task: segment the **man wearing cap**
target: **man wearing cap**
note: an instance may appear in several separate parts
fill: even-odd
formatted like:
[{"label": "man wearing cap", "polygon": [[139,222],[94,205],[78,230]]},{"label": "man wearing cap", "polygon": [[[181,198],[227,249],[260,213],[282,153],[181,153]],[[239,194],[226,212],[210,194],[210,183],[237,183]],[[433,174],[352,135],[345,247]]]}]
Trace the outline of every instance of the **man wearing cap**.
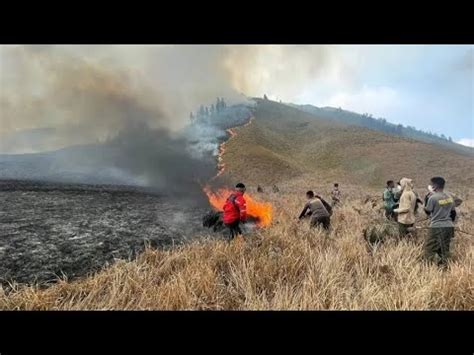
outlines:
[{"label": "man wearing cap", "polygon": [[452,196],[444,192],[445,180],[441,177],[432,177],[429,189],[433,192],[428,199],[424,208],[425,212],[431,217],[429,232],[424,244],[424,256],[426,260],[435,262],[440,266],[446,266],[449,255],[450,244],[454,234],[454,224],[450,214],[455,207],[454,200]]}]

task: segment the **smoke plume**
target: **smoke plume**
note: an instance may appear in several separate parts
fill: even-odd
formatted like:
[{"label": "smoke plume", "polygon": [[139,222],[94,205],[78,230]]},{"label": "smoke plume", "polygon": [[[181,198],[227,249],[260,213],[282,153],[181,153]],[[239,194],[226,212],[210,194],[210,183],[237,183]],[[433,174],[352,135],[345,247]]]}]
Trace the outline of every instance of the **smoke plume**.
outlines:
[{"label": "smoke plume", "polygon": [[331,47],[284,46],[50,46],[0,46],[1,89],[0,104],[1,115],[0,136],[24,130],[54,128],[55,134],[39,147],[8,147],[4,139],[0,151],[33,151],[53,149],[63,146],[101,141],[115,135],[131,121],[144,121],[153,128],[161,127],[175,132],[187,124],[190,111],[194,110],[202,104],[210,104],[217,97],[224,97],[231,103],[242,102],[242,93],[261,96],[283,86],[288,94],[297,91],[303,80],[311,80],[326,68],[331,58]]},{"label": "smoke plume", "polygon": [[[36,46],[0,46],[0,153],[31,153],[64,149],[47,157],[38,155],[24,156],[31,164],[31,177],[45,176],[57,179],[66,176],[75,178],[91,174],[112,173],[124,181],[140,181],[148,185],[178,192],[185,186],[195,185],[197,181],[205,181],[213,171],[216,162],[208,157],[216,153],[219,140],[225,136],[225,127],[201,124],[189,125],[189,114],[203,104],[210,105],[218,97],[225,97],[229,105],[249,102],[243,94],[260,96],[278,82],[284,82],[288,91],[297,90],[300,81],[317,76],[328,61],[330,50],[326,47],[230,46]],[[235,122],[240,124],[248,115],[238,111]],[[84,147],[73,150],[66,148],[77,144]],[[308,51],[312,52],[312,60],[307,60]]]}]

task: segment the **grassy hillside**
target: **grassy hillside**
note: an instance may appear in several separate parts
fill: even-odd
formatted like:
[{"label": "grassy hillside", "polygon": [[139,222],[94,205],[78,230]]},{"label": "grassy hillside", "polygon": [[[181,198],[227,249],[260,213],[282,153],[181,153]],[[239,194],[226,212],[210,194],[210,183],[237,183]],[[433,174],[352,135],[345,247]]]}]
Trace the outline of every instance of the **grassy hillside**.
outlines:
[{"label": "grassy hillside", "polygon": [[[452,244],[452,256],[449,267],[444,271],[421,260],[422,246],[427,230],[421,228],[411,240],[400,240],[394,237],[370,251],[363,237],[363,230],[373,223],[384,223],[381,198],[381,191],[387,178],[413,177],[421,195],[431,175],[444,175],[448,181],[448,188],[465,200],[458,210],[457,228],[474,235],[474,226],[471,221],[474,211],[473,166],[472,157],[454,153],[438,146],[390,136],[363,128],[331,122],[275,102],[260,101],[252,124],[236,129],[237,135],[226,144],[224,179],[245,181],[253,197],[271,203],[274,209],[272,225],[230,243],[223,241],[219,235],[202,233],[194,242],[172,250],[148,250],[135,261],[120,261],[89,277],[74,282],[62,281],[47,289],[15,286],[11,293],[0,293],[0,309],[233,309],[237,310],[288,309],[391,309],[474,309],[474,241],[470,235],[457,232]],[[313,187],[326,198],[335,179],[341,183],[342,203],[334,212],[329,234],[320,229],[310,229],[307,221],[297,222],[296,217],[305,203],[304,191]],[[417,217],[417,226],[426,227],[425,215],[421,211]],[[270,192],[272,183],[278,183],[280,193]],[[263,186],[265,193],[255,193],[257,183]]]},{"label": "grassy hillside", "polygon": [[452,187],[470,186],[474,184],[474,156],[453,151],[441,146],[389,135],[362,127],[353,126],[318,117],[289,106],[259,99],[253,124],[237,129],[238,138],[229,142],[224,158],[227,162],[227,174],[234,179],[241,180],[256,184],[282,183],[288,179],[306,175],[314,175],[326,182],[330,182],[335,179],[347,183],[370,187],[383,186],[388,179],[398,179],[405,176],[414,178],[418,185],[427,186],[430,177],[437,175],[444,176]]},{"label": "grassy hillside", "polygon": [[450,149],[462,154],[474,154],[474,149],[454,142],[445,137],[425,132],[414,127],[391,123],[382,118],[377,119],[367,114],[361,114],[350,111],[339,109],[341,108],[325,107],[321,108],[310,105],[302,105],[288,104],[291,106],[320,117],[334,121],[367,128],[373,130],[401,137],[412,138],[419,141],[441,145],[446,149]]},{"label": "grassy hillside", "polygon": [[[361,233],[370,221],[381,219],[380,203],[375,209],[359,189],[349,189],[345,187],[343,207],[337,209],[332,220],[332,231],[328,234],[318,229],[310,230],[307,221],[297,222],[295,218],[302,206],[303,196],[292,193],[265,193],[260,197],[276,206],[273,225],[254,234],[230,243],[218,239],[216,235],[202,237],[187,245],[168,251],[148,250],[133,261],[120,261],[93,276],[72,282],[62,281],[44,291],[34,287],[19,288],[8,294],[0,294],[0,309],[52,310],[111,309],[196,309],[231,310],[328,309],[376,310],[419,309],[474,309],[474,244],[470,236],[458,233],[453,244],[452,261],[446,272],[420,261],[422,241],[427,231],[420,231],[414,240],[400,241],[394,238],[369,253]],[[459,227],[474,234],[474,227],[467,217],[474,212],[474,203],[470,200],[461,206]],[[291,191],[296,185],[283,185],[282,190]]]}]

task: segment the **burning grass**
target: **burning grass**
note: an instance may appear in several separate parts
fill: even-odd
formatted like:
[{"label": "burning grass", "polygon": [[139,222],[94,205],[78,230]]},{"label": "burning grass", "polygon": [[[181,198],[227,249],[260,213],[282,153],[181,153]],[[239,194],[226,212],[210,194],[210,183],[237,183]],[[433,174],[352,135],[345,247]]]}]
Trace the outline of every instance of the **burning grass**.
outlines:
[{"label": "burning grass", "polygon": [[[336,209],[332,221],[332,230],[327,234],[320,229],[310,230],[306,220],[298,223],[295,218],[304,201],[304,193],[295,195],[283,191],[297,190],[296,184],[281,186],[281,194],[267,193],[266,198],[275,207],[271,225],[248,236],[230,243],[205,235],[191,243],[168,251],[149,249],[133,261],[119,261],[90,277],[72,282],[62,281],[44,291],[34,287],[17,288],[8,294],[0,294],[0,309],[170,309],[256,310],[269,309],[460,309],[474,310],[474,287],[473,268],[474,244],[471,236],[457,233],[452,245],[452,260],[447,270],[443,271],[432,265],[426,265],[419,260],[424,232],[420,231],[417,239],[412,241],[398,241],[393,238],[369,253],[362,234],[363,230],[370,221],[381,216],[380,205],[373,208],[370,202],[365,203],[365,192],[344,186],[344,205]],[[474,234],[474,227],[467,217],[474,212],[474,203],[467,199],[459,210],[460,218],[458,226]],[[315,185],[314,189],[326,196],[327,192]]]},{"label": "burning grass", "polygon": [[[244,197],[247,203],[247,214],[257,220],[257,225],[261,227],[268,227],[272,220],[273,211],[272,204],[268,202],[260,202],[255,200],[250,194],[246,193]],[[218,211],[222,211],[227,198],[233,191],[226,188],[222,188],[212,191],[210,187],[207,186],[203,189],[206,194],[212,207]]]},{"label": "burning grass", "polygon": [[[271,203],[257,201],[248,193],[244,196],[247,203],[247,212],[248,216],[255,218],[259,227],[268,227],[272,220],[273,209]],[[233,191],[227,188],[220,188],[214,191],[212,190],[210,186],[205,186],[203,189],[209,200],[210,205],[217,211],[222,211],[227,198],[231,195]],[[219,145],[218,158],[217,173],[214,179],[217,178],[225,172],[225,165],[223,161],[223,156],[226,151],[226,145],[230,139],[234,138],[237,135],[236,128],[227,129],[229,136],[228,140]],[[252,116],[247,123],[241,127],[245,127],[251,124],[254,118]]]},{"label": "burning grass", "polygon": [[[214,179],[222,175],[225,171],[224,155],[226,151],[226,147],[228,142],[237,135],[237,131],[236,131],[238,127],[234,127],[236,128],[230,128],[225,131],[228,133],[228,139],[223,142],[219,145],[218,152],[218,156],[217,173],[215,177],[212,179]],[[255,117],[251,116],[248,121],[248,122],[241,126],[239,127],[246,127],[251,124]]]}]

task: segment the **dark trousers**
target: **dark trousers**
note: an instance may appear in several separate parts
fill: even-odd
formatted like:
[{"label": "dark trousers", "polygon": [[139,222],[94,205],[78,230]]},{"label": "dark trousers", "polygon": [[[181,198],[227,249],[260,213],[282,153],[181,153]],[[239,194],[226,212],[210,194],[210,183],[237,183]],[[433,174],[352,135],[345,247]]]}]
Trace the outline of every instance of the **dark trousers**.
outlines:
[{"label": "dark trousers", "polygon": [[385,216],[387,219],[397,221],[397,213],[393,211],[396,207],[395,206],[391,209],[385,209]]},{"label": "dark trousers", "polygon": [[399,232],[399,237],[404,237],[408,235],[409,233],[408,228],[413,227],[414,224],[405,224],[398,222]]},{"label": "dark trousers", "polygon": [[324,229],[328,230],[330,226],[330,217],[321,217],[313,216],[310,223],[311,227],[315,227],[319,225],[322,225]]},{"label": "dark trousers", "polygon": [[228,229],[228,236],[227,234],[228,240],[232,240],[233,239],[240,234],[242,234],[242,231],[240,227],[240,221],[238,220],[234,222],[229,224],[225,224],[225,225]]},{"label": "dark trousers", "polygon": [[446,265],[449,255],[450,244],[451,240],[454,236],[454,227],[446,227],[442,228],[429,228],[429,232],[425,241],[424,246],[424,255],[425,259],[431,262],[436,262],[440,266]]}]

